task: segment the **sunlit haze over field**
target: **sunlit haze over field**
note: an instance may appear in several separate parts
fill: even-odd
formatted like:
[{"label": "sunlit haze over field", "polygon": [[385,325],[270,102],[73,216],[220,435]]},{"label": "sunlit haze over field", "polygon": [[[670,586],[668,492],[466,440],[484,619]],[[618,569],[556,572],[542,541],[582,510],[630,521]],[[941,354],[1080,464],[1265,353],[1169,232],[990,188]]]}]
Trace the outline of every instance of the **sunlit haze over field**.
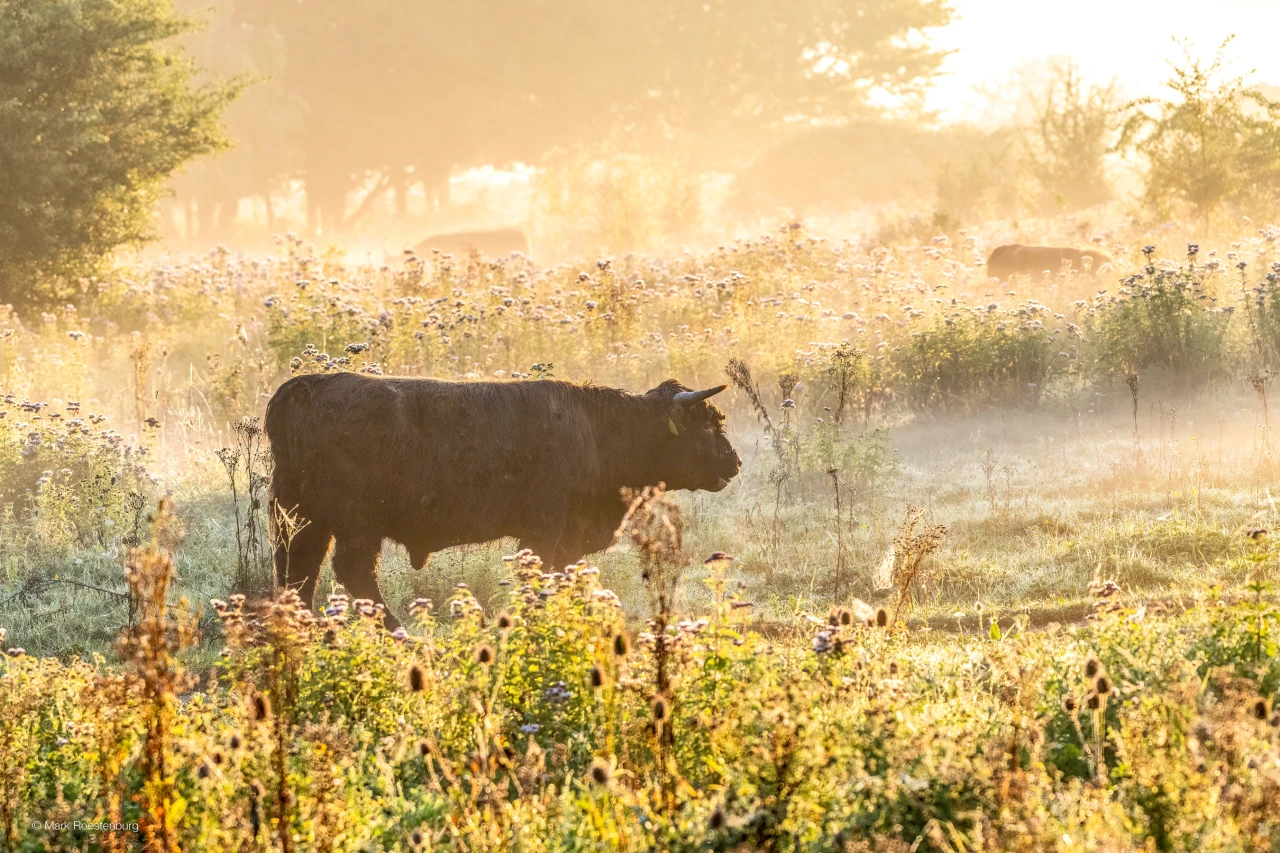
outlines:
[{"label": "sunlit haze over field", "polygon": [[1167,60],[1180,53],[1173,39],[1190,39],[1199,53],[1208,54],[1228,36],[1235,36],[1230,53],[1239,58],[1231,67],[1242,75],[1254,70],[1253,82],[1280,84],[1280,53],[1275,46],[1276,33],[1280,30],[1280,3],[1273,0],[1224,0],[1208,3],[1197,0],[1078,0],[1074,2],[1046,2],[1042,0],[956,0],[954,22],[935,34],[936,44],[955,51],[944,61],[944,71],[929,98],[929,105],[950,119],[963,119],[982,111],[982,98],[975,93],[975,87],[1005,81],[1017,65],[1060,55],[1074,58],[1088,77],[1102,81],[1117,78],[1129,95],[1154,93],[1168,74]]}]

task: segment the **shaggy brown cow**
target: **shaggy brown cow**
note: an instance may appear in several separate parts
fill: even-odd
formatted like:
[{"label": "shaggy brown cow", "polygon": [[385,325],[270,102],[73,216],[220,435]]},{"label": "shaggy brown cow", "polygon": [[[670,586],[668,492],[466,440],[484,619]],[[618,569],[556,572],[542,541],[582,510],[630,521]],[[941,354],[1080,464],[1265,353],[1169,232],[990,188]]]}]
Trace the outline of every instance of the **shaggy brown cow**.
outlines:
[{"label": "shaggy brown cow", "polygon": [[415,253],[427,258],[435,251],[463,256],[469,255],[472,249],[492,258],[505,257],[517,252],[528,256],[529,250],[527,238],[523,231],[517,228],[453,232],[434,235],[421,242],[415,249]]},{"label": "shaggy brown cow", "polygon": [[988,277],[1005,279],[1018,274],[1038,276],[1047,271],[1053,274],[1060,273],[1068,263],[1072,269],[1082,272],[1088,271],[1097,272],[1103,265],[1111,262],[1111,258],[1101,252],[1068,248],[1029,246],[1017,244],[999,246],[991,254],[987,262]]},{"label": "shaggy brown cow", "polygon": [[706,400],[727,386],[693,392],[671,379],[641,396],[611,388],[557,381],[458,382],[339,373],[298,376],[283,384],[268,403],[265,426],[275,460],[271,498],[307,522],[290,544],[275,551],[277,581],[299,586],[302,599],[311,605],[320,566],[334,541],[334,574],[352,596],[381,601],[375,573],[384,538],[406,545],[414,567],[423,567],[432,551],[513,536],[553,566],[563,566],[610,545],[625,512],[619,489],[665,483],[669,489],[722,490],[739,471],[741,461],[725,436],[722,412]]}]

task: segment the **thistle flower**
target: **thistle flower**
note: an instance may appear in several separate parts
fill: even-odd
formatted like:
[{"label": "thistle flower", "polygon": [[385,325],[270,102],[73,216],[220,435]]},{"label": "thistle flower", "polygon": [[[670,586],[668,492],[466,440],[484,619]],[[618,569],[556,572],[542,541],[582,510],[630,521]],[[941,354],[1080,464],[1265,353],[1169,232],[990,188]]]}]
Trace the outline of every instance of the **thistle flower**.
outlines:
[{"label": "thistle flower", "polygon": [[425,670],[419,665],[415,663],[410,668],[408,674],[408,683],[410,691],[415,693],[424,691],[426,686],[427,679]]}]

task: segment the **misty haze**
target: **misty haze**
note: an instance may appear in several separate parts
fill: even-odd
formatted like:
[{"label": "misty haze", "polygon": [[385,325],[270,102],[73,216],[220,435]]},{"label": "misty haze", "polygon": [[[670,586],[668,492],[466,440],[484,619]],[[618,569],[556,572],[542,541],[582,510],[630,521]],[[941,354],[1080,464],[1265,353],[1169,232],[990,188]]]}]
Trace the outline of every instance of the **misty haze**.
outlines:
[{"label": "misty haze", "polygon": [[1252,0],[1086,0],[1067,5],[994,0],[415,2],[328,0],[0,0],[0,724],[0,851],[795,851],[1280,851],[1279,439],[1271,437],[1270,392],[1280,361],[1280,5]]}]

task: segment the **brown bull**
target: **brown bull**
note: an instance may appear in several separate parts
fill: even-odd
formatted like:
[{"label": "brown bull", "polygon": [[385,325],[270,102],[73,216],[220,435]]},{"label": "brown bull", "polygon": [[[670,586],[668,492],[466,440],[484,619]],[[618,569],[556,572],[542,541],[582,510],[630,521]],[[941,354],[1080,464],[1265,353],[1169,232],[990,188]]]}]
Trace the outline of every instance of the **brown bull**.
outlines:
[{"label": "brown bull", "polygon": [[469,255],[473,250],[492,258],[506,257],[514,253],[528,255],[529,251],[528,241],[523,230],[517,228],[465,231],[438,234],[427,238],[415,248],[415,253],[427,258],[435,251],[462,256]]},{"label": "brown bull", "polygon": [[458,382],[339,373],[298,376],[281,385],[267,407],[265,427],[276,462],[271,487],[273,501],[308,522],[286,547],[281,544],[274,557],[278,582],[298,586],[302,599],[311,606],[321,565],[332,544],[335,578],[355,597],[381,601],[375,573],[384,538],[406,545],[414,567],[423,567],[432,551],[513,536],[553,566],[563,566],[610,545],[625,512],[620,489],[665,483],[669,489],[722,490],[739,471],[740,461],[725,435],[723,414],[707,400],[726,386],[693,392],[671,379],[641,396],[611,388],[556,381]]},{"label": "brown bull", "polygon": [[991,254],[987,262],[988,277],[1002,279],[1021,274],[1038,276],[1045,272],[1057,274],[1069,268],[1079,272],[1096,272],[1105,264],[1111,263],[1111,258],[1105,254],[1094,250],[1079,250],[1072,248],[1029,246],[1017,244],[999,246]]}]

